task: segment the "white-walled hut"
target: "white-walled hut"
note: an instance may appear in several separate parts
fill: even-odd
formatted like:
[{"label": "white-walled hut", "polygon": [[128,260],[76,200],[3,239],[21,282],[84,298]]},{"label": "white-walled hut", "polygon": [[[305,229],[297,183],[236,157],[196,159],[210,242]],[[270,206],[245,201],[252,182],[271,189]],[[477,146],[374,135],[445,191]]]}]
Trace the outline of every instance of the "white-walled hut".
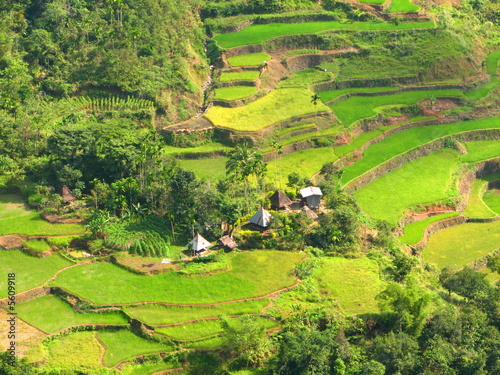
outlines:
[{"label": "white-walled hut", "polygon": [[264,228],[267,227],[272,217],[271,214],[262,207],[261,207],[258,212],[251,217],[250,217],[249,221],[254,224]]},{"label": "white-walled hut", "polygon": [[205,250],[209,247],[213,245],[202,236],[198,233],[194,236],[194,237],[186,246],[193,251],[195,255]]},{"label": "white-walled hut", "polygon": [[314,209],[319,208],[320,204],[321,196],[323,195],[320,188],[311,186],[300,190],[300,192],[302,199],[303,204],[306,204],[309,208]]},{"label": "white-walled hut", "polygon": [[270,198],[271,205],[273,209],[277,210],[282,209],[284,209],[293,203],[289,198],[288,196],[284,194],[281,190],[277,190]]}]

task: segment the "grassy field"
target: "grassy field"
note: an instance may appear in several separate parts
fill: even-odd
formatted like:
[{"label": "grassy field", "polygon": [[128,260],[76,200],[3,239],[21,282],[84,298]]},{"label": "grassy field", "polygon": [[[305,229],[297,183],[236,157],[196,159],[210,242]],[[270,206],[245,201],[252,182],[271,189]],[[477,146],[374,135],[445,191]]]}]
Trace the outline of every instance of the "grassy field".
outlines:
[{"label": "grassy field", "polygon": [[360,92],[367,93],[374,93],[398,90],[398,87],[369,87],[365,88],[353,88],[334,90],[319,92],[318,95],[323,102],[326,103],[334,99],[346,94],[351,93],[356,93]]},{"label": "grassy field", "polygon": [[496,76],[491,76],[490,82],[485,85],[480,87],[475,90],[470,91],[465,93],[465,97],[471,100],[479,100],[485,97],[493,90],[500,86],[500,79]]},{"label": "grassy field", "polygon": [[[338,134],[343,127],[339,125],[313,132],[302,134],[297,135],[289,137],[279,142],[282,146],[287,145],[292,143],[306,140],[315,138],[328,137]],[[268,147],[262,151],[265,153],[266,152],[272,151],[272,147]]]},{"label": "grassy field", "polygon": [[138,336],[127,330],[118,330],[120,331],[110,332],[102,331],[97,334],[99,339],[103,342],[107,349],[104,358],[104,362],[106,366],[111,367],[116,365],[122,361],[139,355],[164,351],[173,351],[172,347],[158,342],[147,340]]},{"label": "grassy field", "polygon": [[500,179],[500,174],[494,174],[477,179],[472,183],[471,190],[468,203],[466,208],[463,213],[465,216],[475,218],[486,218],[496,216],[497,212],[492,210],[483,200],[483,189],[488,182]]},{"label": "grassy field", "polygon": [[465,162],[473,162],[481,160],[485,160],[499,156],[500,151],[500,140],[489,140],[485,141],[478,141],[466,143],[466,146],[468,154],[462,155],[461,160]]},{"label": "grassy field", "polygon": [[34,239],[30,240],[27,240],[23,242],[25,247],[31,250],[38,252],[42,252],[47,251],[51,249],[48,243],[43,239],[40,240]]},{"label": "grassy field", "polygon": [[151,325],[163,325],[210,317],[219,317],[225,315],[260,314],[265,306],[269,303],[269,299],[265,298],[264,299],[238,302],[207,307],[185,307],[175,306],[153,305],[146,305],[125,307],[125,311],[131,316],[144,322]]},{"label": "grassy field", "polygon": [[411,0],[392,0],[391,4],[389,8],[389,13],[396,13],[413,12],[417,12],[420,8],[420,7],[412,3]]},{"label": "grassy field", "polygon": [[320,171],[324,164],[333,162],[338,159],[331,147],[324,147],[322,148],[315,148],[298,151],[283,157],[274,161],[267,162],[267,178],[275,181],[278,186],[284,187],[288,181],[287,176],[292,173],[296,172],[310,179],[315,174]]},{"label": "grassy field", "polygon": [[382,134],[382,131],[378,130],[373,130],[373,131],[361,133],[360,135],[349,143],[344,145],[334,147],[334,151],[337,156],[341,157],[361,147],[367,142],[372,139],[373,139]]},{"label": "grassy field", "polygon": [[488,55],[488,56],[485,61],[486,62],[487,72],[489,74],[494,74],[498,73],[498,70],[500,58],[500,50],[498,50]]},{"label": "grassy field", "polygon": [[393,171],[382,176],[354,193],[359,205],[364,212],[375,219],[388,220],[392,225],[396,223],[408,206],[431,202],[447,198],[448,185],[453,169],[459,162],[459,153],[454,150],[446,149],[412,161]]},{"label": "grassy field", "polygon": [[425,229],[432,223],[452,217],[458,216],[460,214],[457,212],[448,213],[432,216],[426,219],[415,222],[409,224],[404,227],[404,235],[398,238],[403,242],[407,244],[414,244],[419,242],[423,237]]},{"label": "grassy field", "polygon": [[145,363],[134,365],[127,365],[123,367],[121,371],[122,371],[123,375],[152,375],[163,370],[166,370],[174,368],[182,367],[180,363],[166,363],[162,361],[156,363]]},{"label": "grassy field", "polygon": [[460,267],[464,266],[478,258],[483,256],[498,248],[500,243],[500,221],[496,221],[491,223],[467,223],[442,230],[431,236],[429,243],[423,254],[424,259],[429,262],[436,264],[439,268],[443,268],[447,266],[455,266]]},{"label": "grassy field", "polygon": [[0,235],[13,234],[19,234],[36,236],[39,235],[54,235],[79,234],[85,232],[85,226],[78,224],[52,224],[42,219],[41,214],[37,212],[29,210],[20,196],[9,194],[0,195]]},{"label": "grassy field", "polygon": [[245,81],[251,81],[255,80],[260,76],[260,72],[258,71],[243,71],[241,72],[225,72],[221,74],[220,78],[220,82]]},{"label": "grassy field", "polygon": [[500,118],[486,118],[484,119],[432,126],[409,129],[392,135],[377,143],[372,144],[364,152],[364,158],[352,165],[344,168],[345,172],[341,180],[345,183],[357,177],[376,166],[398,155],[418,146],[425,144],[435,139],[445,136],[471,130],[498,128],[500,127]]},{"label": "grassy field", "polygon": [[[81,296],[99,304],[111,304],[130,303],[146,301],[192,304],[211,303],[260,296],[294,284],[295,280],[290,272],[294,265],[303,260],[304,254],[272,251],[255,251],[235,254],[231,259],[232,270],[208,276],[182,276],[176,273],[168,273],[152,276],[144,276],[131,273],[109,263],[93,263],[82,266],[77,270],[69,269],[59,274],[53,284],[61,286]],[[120,279],[119,283],[111,282]],[[106,289],[101,287],[107,285]]]},{"label": "grassy field", "polygon": [[483,196],[483,200],[488,207],[494,212],[498,215],[500,215],[500,195],[496,192],[494,192],[489,190],[488,189]]},{"label": "grassy field", "polygon": [[301,88],[305,89],[309,88],[311,84],[326,81],[333,79],[334,75],[330,72],[326,72],[310,68],[312,69],[307,69],[298,71],[291,76],[287,79],[283,80],[278,84],[277,88]]},{"label": "grassy field", "polygon": [[161,151],[163,155],[177,154],[190,153],[200,153],[218,151],[222,151],[230,148],[230,147],[220,143],[216,142],[211,142],[199,146],[193,147],[187,147],[187,148],[171,146],[164,146]]},{"label": "grassy field", "polygon": [[231,87],[224,87],[216,89],[215,92],[214,99],[226,100],[229,101],[241,99],[251,96],[257,92],[257,88],[254,86],[235,86]]},{"label": "grassy field", "polygon": [[[4,275],[11,273],[16,273],[16,292],[19,293],[24,291],[41,285],[51,277],[59,270],[73,263],[63,258],[58,253],[44,258],[35,257],[27,255],[20,251],[10,250],[11,251],[0,250],[0,273]],[[0,279],[0,299],[7,295],[6,279]]]},{"label": "grassy field", "polygon": [[[221,324],[222,320],[216,319],[218,320],[212,320],[202,321],[181,325],[157,328],[155,331],[173,338],[177,340],[186,341],[199,339],[217,335],[223,333],[224,331]],[[259,317],[258,319],[259,325],[269,329],[276,327],[279,324],[275,321]],[[230,321],[237,322],[237,318],[230,318]]]},{"label": "grassy field", "polygon": [[322,266],[317,272],[318,282],[322,293],[326,293],[327,296],[339,302],[342,310],[348,315],[376,312],[378,311],[375,297],[383,288],[383,283],[379,278],[379,269],[377,263],[365,257],[356,259],[332,258],[324,258]]},{"label": "grassy field", "polygon": [[264,61],[268,61],[272,58],[270,55],[264,52],[255,53],[247,54],[231,57],[227,59],[229,64],[234,67],[245,66],[257,66],[264,65]]},{"label": "grassy field", "polygon": [[334,103],[330,107],[338,118],[344,125],[349,126],[358,120],[373,116],[382,109],[390,106],[395,107],[405,106],[415,104],[422,100],[431,97],[429,96],[441,97],[445,96],[450,97],[463,97],[462,91],[455,89],[446,89],[444,90],[412,91],[408,92],[403,92],[395,94],[371,97],[353,96],[341,101]]},{"label": "grassy field", "polygon": [[255,131],[263,129],[278,122],[300,116],[317,112],[318,113],[328,111],[328,108],[322,102],[315,105],[311,102],[312,93],[304,89],[291,88],[287,89],[281,89],[273,91],[267,95],[252,102],[245,106],[234,108],[227,108],[216,106],[211,107],[204,116],[217,126],[243,131]]},{"label": "grassy field", "polygon": [[87,324],[127,324],[128,322],[125,316],[119,312],[113,313],[90,313],[84,314],[76,313],[71,306],[56,296],[48,295],[22,303],[17,306],[17,311],[20,317],[46,332],[52,333],[74,325]]},{"label": "grassy field", "polygon": [[298,34],[307,34],[329,30],[394,30],[435,28],[434,22],[406,23],[400,23],[397,27],[393,24],[374,22],[364,22],[342,23],[335,21],[325,21],[323,22],[283,23],[276,23],[260,25],[252,25],[240,31],[231,33],[220,34],[212,38],[223,48],[230,48],[252,44],[258,44],[269,39],[280,36]]},{"label": "grassy field", "polygon": [[195,172],[198,178],[217,179],[225,176],[225,164],[228,159],[225,157],[217,157],[219,158],[195,159],[185,159],[179,160],[179,164],[181,168]]},{"label": "grassy field", "polygon": [[75,370],[75,373],[80,373],[75,369],[85,367],[95,368],[102,367],[100,360],[104,349],[97,340],[95,336],[96,332],[77,332],[57,339],[48,344],[48,360],[45,365],[49,368],[59,368]]}]

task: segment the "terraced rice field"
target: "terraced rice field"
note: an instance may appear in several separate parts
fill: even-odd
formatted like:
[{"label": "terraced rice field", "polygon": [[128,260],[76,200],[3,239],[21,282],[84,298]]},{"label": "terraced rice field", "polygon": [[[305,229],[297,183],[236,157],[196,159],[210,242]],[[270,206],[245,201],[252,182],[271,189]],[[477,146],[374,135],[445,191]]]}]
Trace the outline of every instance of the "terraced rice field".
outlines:
[{"label": "terraced rice field", "polygon": [[[34,257],[17,250],[0,250],[0,272],[5,275],[9,273],[16,273],[16,289],[17,293],[42,285],[59,270],[73,264],[69,261],[65,259],[58,254],[54,254],[48,257],[42,258]],[[7,296],[7,292],[6,279],[0,279],[0,298]]]},{"label": "terraced rice field", "polygon": [[393,30],[416,29],[426,29],[435,27],[435,22],[401,23],[397,26],[393,24],[376,22],[364,22],[342,23],[335,21],[325,21],[323,22],[304,22],[295,24],[291,23],[276,23],[260,25],[253,25],[245,28],[241,31],[216,35],[213,39],[219,44],[219,46],[226,49],[246,45],[263,43],[263,41],[280,36],[298,34],[307,34],[330,30]]},{"label": "terraced rice field", "polygon": [[353,88],[334,90],[319,92],[318,95],[323,102],[326,103],[343,95],[351,93],[374,93],[398,90],[398,87],[369,87],[365,88]]},{"label": "terraced rice field", "polygon": [[85,226],[80,224],[52,224],[43,219],[40,213],[35,211],[29,210],[22,198],[16,195],[8,194],[2,194],[0,197],[0,235],[13,234],[20,234],[34,236],[39,236],[48,235],[50,236],[72,234],[83,234],[85,231]]},{"label": "terraced rice field", "polygon": [[185,159],[179,160],[179,165],[184,169],[192,171],[196,174],[198,178],[203,179],[216,179],[221,178],[225,176],[225,164],[228,159],[225,157],[215,157],[217,158],[195,159]]},{"label": "terraced rice field", "polygon": [[427,247],[423,252],[423,256],[426,261],[436,264],[439,268],[443,268],[447,266],[454,266],[461,267],[466,265],[478,258],[484,256],[498,248],[500,243],[500,221],[496,221],[491,223],[467,223],[442,230],[431,236]]},{"label": "terraced rice field", "polygon": [[267,95],[254,101],[243,107],[231,108],[227,108],[216,106],[211,107],[204,116],[216,126],[242,131],[256,131],[285,120],[309,114],[318,113],[328,111],[328,108],[321,103],[314,105],[311,101],[312,92],[304,89],[290,88],[286,89],[280,89],[273,91]]},{"label": "terraced rice field", "polygon": [[400,13],[413,12],[417,12],[421,8],[420,7],[412,3],[411,0],[392,0],[391,4],[388,10],[390,14],[391,13]]},{"label": "terraced rice field", "polygon": [[423,239],[424,232],[427,227],[433,223],[439,221],[449,218],[454,217],[460,215],[457,211],[448,213],[432,216],[426,219],[414,222],[406,225],[403,230],[405,234],[398,239],[407,244],[415,244]]},{"label": "terraced rice field", "polygon": [[377,263],[365,257],[356,259],[334,258],[324,258],[322,266],[317,272],[318,283],[322,293],[326,294],[326,297],[338,302],[342,311],[348,315],[378,312],[377,303],[374,297],[383,290],[384,284],[379,277],[379,268]]},{"label": "terraced rice field", "polygon": [[487,218],[496,216],[498,213],[490,208],[485,202],[483,198],[488,182],[500,179],[500,174],[493,175],[487,176],[476,180],[472,183],[471,190],[468,203],[466,208],[463,213],[465,216],[475,218]]},{"label": "terraced rice field", "polygon": [[257,79],[260,75],[260,71],[244,71],[240,72],[225,72],[221,74],[219,81],[222,82],[243,81],[253,81]]},{"label": "terraced rice field", "polygon": [[487,57],[485,63],[486,61],[487,73],[490,74],[497,74],[498,72],[500,57],[500,50],[499,50],[492,53]]},{"label": "terraced rice field", "polygon": [[121,330],[119,331],[111,332],[101,331],[97,333],[98,338],[103,342],[107,349],[106,350],[104,358],[104,364],[109,367],[115,366],[122,361],[137,356],[145,354],[172,351],[174,347],[150,340],[147,340],[138,336],[127,330]]},{"label": "terraced rice field", "polygon": [[114,313],[88,313],[86,314],[76,313],[71,306],[57,297],[52,295],[48,295],[22,303],[17,306],[17,311],[20,317],[37,327],[48,333],[52,333],[75,325],[88,324],[102,324],[125,325],[129,322],[124,315],[118,312]]},{"label": "terraced rice field", "polygon": [[344,100],[335,103],[329,106],[344,125],[349,126],[361,119],[374,116],[383,109],[391,107],[400,107],[415,104],[422,100],[432,96],[436,97],[454,97],[458,98],[463,97],[463,93],[457,89],[449,89],[445,90],[439,90],[417,91],[403,92],[395,94],[370,97],[358,96],[352,96]]},{"label": "terraced rice field", "polygon": [[270,60],[271,56],[263,51],[258,53],[254,53],[235,56],[227,59],[229,64],[234,67],[247,66],[260,66],[265,64],[265,62]]},{"label": "terraced rice field", "polygon": [[101,360],[104,349],[97,340],[95,332],[76,332],[53,341],[47,345],[47,359],[46,366],[50,368],[56,368],[69,369],[70,372],[79,369],[84,370],[84,368],[97,368],[102,367]]},{"label": "terraced rice field", "polygon": [[431,141],[448,135],[457,134],[464,131],[486,129],[494,129],[500,127],[500,118],[484,118],[484,119],[454,123],[416,128],[409,129],[392,135],[377,143],[370,145],[363,153],[364,157],[354,164],[343,169],[345,173],[342,177],[342,182],[346,183],[382,163],[398,155],[408,151],[416,147],[427,143]]},{"label": "terraced rice field", "polygon": [[[252,252],[236,253],[231,259],[232,267],[230,271],[223,272],[208,276],[183,276],[176,273],[169,273],[146,277],[131,273],[109,263],[93,263],[82,266],[75,270],[71,268],[60,273],[52,284],[60,286],[98,304],[111,304],[134,303],[144,301],[191,304],[203,304],[235,300],[245,298],[262,296],[288,286],[294,285],[295,281],[294,277],[290,274],[290,270],[303,259],[304,255],[296,253],[285,253],[274,251],[258,251]],[[120,283],[106,283],[109,279],[120,280]],[[101,287],[104,283],[109,286],[105,289]]]},{"label": "terraced rice field", "polygon": [[224,100],[231,101],[246,98],[256,93],[258,89],[254,86],[234,86],[232,87],[225,87],[216,89],[215,92],[214,99]]}]

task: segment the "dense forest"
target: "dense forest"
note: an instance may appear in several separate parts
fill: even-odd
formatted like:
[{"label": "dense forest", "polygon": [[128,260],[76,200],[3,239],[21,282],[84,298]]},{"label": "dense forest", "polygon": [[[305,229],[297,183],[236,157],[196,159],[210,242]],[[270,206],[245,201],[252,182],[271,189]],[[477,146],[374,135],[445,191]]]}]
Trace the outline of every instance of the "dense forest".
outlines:
[{"label": "dense forest", "polygon": [[[241,227],[260,206],[268,207],[271,194],[279,187],[294,198],[299,190],[314,183],[301,173],[288,173],[283,187],[270,176],[262,147],[247,135],[228,136],[225,130],[203,129],[199,133],[163,131],[165,126],[182,123],[205,110],[215,89],[213,68],[222,65],[221,49],[209,38],[246,20],[263,20],[287,12],[292,21],[316,12],[327,21],[376,22],[380,16],[346,2],[331,0],[209,0],[5,0],[0,3],[0,192],[22,195],[30,208],[44,214],[85,220],[86,232],[75,245],[101,260],[114,262],[114,252],[123,251],[146,257],[171,257],[171,245],[182,246],[197,233],[214,240]],[[394,223],[369,217],[361,209],[354,196],[344,191],[341,181],[343,170],[325,163],[316,180],[323,193],[325,211],[316,221],[303,213],[274,212],[267,234],[245,229],[234,232],[241,250],[277,250],[287,252],[302,252],[308,256],[292,270],[300,284],[288,300],[275,311],[272,319],[280,322],[281,329],[269,333],[252,314],[242,317],[235,326],[226,315],[222,320],[222,342],[217,348],[180,350],[167,359],[182,365],[185,374],[254,374],[465,375],[500,374],[500,283],[490,284],[485,274],[471,268],[445,267],[441,269],[417,256],[416,251],[396,240]],[[417,2],[436,21],[437,29],[376,35],[367,31],[347,32],[318,37],[314,42],[325,50],[354,48],[361,52],[344,55],[333,69],[350,79],[368,65],[376,75],[383,64],[394,63],[393,70],[404,69],[424,82],[469,85],[469,77],[485,79],[485,57],[500,48],[500,3],[488,0],[474,0],[442,5],[431,1]],[[316,284],[316,273],[333,257],[352,259],[367,258],[378,265],[385,288],[375,297],[379,311],[345,316]],[[167,150],[206,146],[215,141],[225,147],[224,178],[201,178],[181,165],[180,158]],[[0,356],[0,375],[121,374],[116,368],[88,368],[68,369],[39,365],[23,357],[12,362],[7,351]],[[477,105],[471,98],[450,115],[464,121],[499,112],[498,90]],[[267,148],[274,152],[275,176],[283,174],[278,160],[284,149],[274,140]],[[312,117],[318,123],[319,96],[311,93]],[[488,258],[488,269],[500,273],[500,255]],[[224,252],[191,263],[225,262]],[[67,187],[76,201],[68,206],[59,192]],[[403,115],[424,114],[415,104],[403,108]],[[398,15],[386,22],[394,27],[407,20]],[[279,76],[274,81],[292,85],[292,78]],[[442,40],[445,45],[438,51],[431,49]],[[461,148],[450,141],[443,148]],[[134,332],[145,333],[131,323]],[[81,310],[97,308],[86,304]],[[319,147],[327,146],[318,138]]]}]

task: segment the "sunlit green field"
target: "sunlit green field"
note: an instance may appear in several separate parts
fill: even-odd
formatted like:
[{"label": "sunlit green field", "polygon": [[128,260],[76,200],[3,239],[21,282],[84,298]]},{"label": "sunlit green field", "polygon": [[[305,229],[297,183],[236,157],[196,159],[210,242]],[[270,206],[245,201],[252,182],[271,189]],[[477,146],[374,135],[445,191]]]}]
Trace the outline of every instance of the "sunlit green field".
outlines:
[{"label": "sunlit green field", "polygon": [[264,61],[268,61],[272,58],[270,55],[264,52],[258,52],[260,53],[255,53],[240,55],[228,58],[229,64],[234,67],[245,66],[257,66],[264,65]]},{"label": "sunlit green field", "polygon": [[341,180],[345,183],[386,161],[415,147],[425,144],[433,140],[444,136],[472,130],[500,128],[500,118],[485,118],[483,119],[447,124],[415,128],[409,129],[392,135],[377,143],[372,144],[363,152],[364,158],[352,165],[344,168],[345,172]]},{"label": "sunlit green field", "polygon": [[[183,276],[175,272],[151,276],[144,276],[131,273],[109,263],[93,263],[78,267],[78,270],[69,269],[60,273],[52,284],[64,287],[70,291],[99,304],[110,304],[131,303],[144,301],[191,304],[200,304],[234,300],[251,297],[263,296],[269,293],[294,284],[296,279],[289,273],[293,267],[303,259],[304,255],[297,253],[285,253],[277,251],[255,251],[251,252],[237,253],[231,258],[232,270],[208,276]],[[120,280],[119,283],[109,282],[109,280]],[[106,284],[106,288],[101,287]]]},{"label": "sunlit green field", "polygon": [[283,23],[276,23],[260,25],[253,25],[245,28],[241,31],[216,35],[213,39],[223,48],[231,48],[244,45],[257,44],[269,39],[280,36],[298,34],[306,34],[329,30],[391,30],[414,29],[421,29],[434,28],[435,25],[433,21],[414,23],[410,22],[406,23],[402,22],[397,26],[393,24],[377,22],[365,22],[343,23],[335,21],[325,21],[321,22]]},{"label": "sunlit green field", "polygon": [[258,78],[261,72],[257,71],[243,71],[241,72],[225,72],[221,74],[220,78],[220,82],[242,81],[252,81]]},{"label": "sunlit green field", "polygon": [[231,87],[224,87],[216,89],[215,92],[214,99],[227,100],[229,101],[241,99],[248,97],[256,93],[257,91],[256,86],[235,86]]},{"label": "sunlit green field", "polygon": [[124,315],[118,312],[114,313],[88,313],[86,314],[76,313],[71,306],[54,295],[49,295],[21,303],[17,307],[17,311],[20,317],[46,332],[52,333],[71,326],[83,324],[103,324],[124,325],[129,322]]},{"label": "sunlit green field", "polygon": [[375,296],[382,291],[384,283],[379,279],[379,267],[377,263],[365,257],[356,259],[334,258],[324,258],[322,266],[317,272],[318,282],[322,292],[326,293],[327,297],[339,302],[341,309],[348,315],[374,312],[378,312]]},{"label": "sunlit green field", "polygon": [[443,268],[447,266],[455,266],[460,267],[464,266],[478,258],[483,256],[498,248],[500,243],[500,221],[496,221],[491,223],[467,223],[442,230],[431,236],[427,247],[423,252],[423,256],[426,261],[436,264],[439,268]]},{"label": "sunlit green field", "polygon": [[261,98],[254,101],[245,106],[233,108],[228,108],[217,106],[212,106],[204,116],[216,126],[218,126],[243,131],[255,131],[263,129],[278,122],[307,114],[318,113],[328,111],[328,108],[324,104],[320,102],[315,105],[311,102],[312,93],[306,89],[289,88],[275,90]]},{"label": "sunlit green field", "polygon": [[460,214],[457,212],[448,213],[432,216],[426,219],[415,222],[409,224],[404,227],[404,235],[398,238],[403,242],[409,244],[414,244],[422,240],[425,229],[432,223],[452,217],[458,216]]},{"label": "sunlit green field", "polygon": [[487,205],[483,199],[483,190],[487,187],[484,185],[488,184],[488,181],[493,181],[500,178],[500,174],[496,174],[494,175],[485,176],[482,178],[476,179],[472,184],[470,193],[468,203],[464,211],[464,215],[468,217],[479,218],[486,218],[496,216],[498,213],[494,211]]}]

